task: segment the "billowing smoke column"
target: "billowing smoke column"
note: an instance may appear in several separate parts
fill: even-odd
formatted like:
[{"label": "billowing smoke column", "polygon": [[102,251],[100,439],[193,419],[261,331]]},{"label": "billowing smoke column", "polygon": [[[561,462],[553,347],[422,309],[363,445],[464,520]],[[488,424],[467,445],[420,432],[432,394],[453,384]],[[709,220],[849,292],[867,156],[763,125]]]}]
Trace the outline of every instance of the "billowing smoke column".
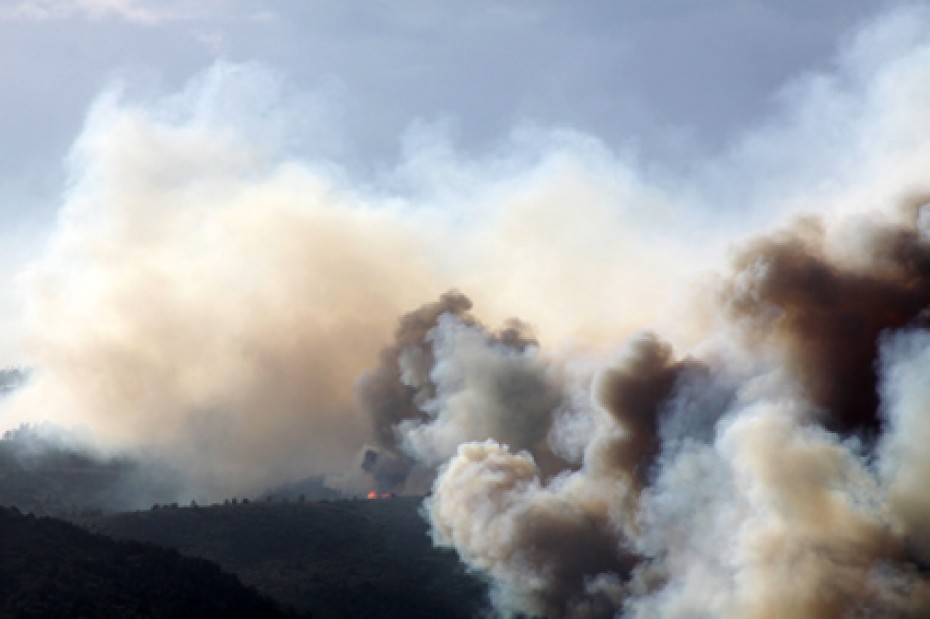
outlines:
[{"label": "billowing smoke column", "polygon": [[494,600],[499,607],[536,615],[609,615],[623,597],[621,582],[628,579],[635,564],[634,550],[624,541],[632,537],[640,487],[656,449],[657,406],[669,395],[684,366],[673,361],[668,345],[647,334],[632,340],[619,359],[595,378],[595,404],[601,407],[594,424],[596,428],[585,448],[580,466],[568,467],[556,474],[546,473],[530,453],[493,439],[461,445],[452,460],[444,466],[426,506],[437,543],[456,547],[466,562],[495,578]]},{"label": "billowing smoke column", "polygon": [[371,420],[377,448],[365,450],[362,467],[373,475],[381,490],[398,490],[406,484],[412,468],[419,465],[406,490],[419,490],[417,479],[430,481],[429,471],[447,460],[464,441],[493,437],[519,449],[527,449],[548,460],[554,459],[544,441],[553,412],[561,406],[564,397],[553,373],[536,355],[537,343],[526,325],[511,319],[500,331],[490,332],[468,313],[473,303],[460,292],[450,291],[439,299],[401,317],[394,344],[381,352],[382,365],[362,376],[357,387],[359,402]]},{"label": "billowing smoke column", "polygon": [[373,475],[381,490],[393,490],[407,478],[412,462],[398,450],[395,426],[407,420],[424,418],[425,414],[420,407],[433,396],[434,387],[426,374],[434,362],[431,348],[426,345],[426,337],[437,324],[440,316],[447,314],[464,322],[473,322],[467,313],[472,304],[465,296],[455,292],[448,292],[436,303],[425,305],[401,318],[395,334],[395,344],[381,352],[382,366],[365,374],[360,380],[357,389],[360,405],[372,422],[374,438],[377,448],[365,450],[362,468]]},{"label": "billowing smoke column", "polygon": [[[493,604],[501,614],[559,617],[783,617],[918,617],[930,612],[930,508],[923,491],[930,472],[923,445],[930,430],[930,391],[925,387],[930,336],[924,317],[930,303],[929,243],[920,207],[880,218],[852,219],[832,226],[811,218],[746,244],[733,260],[734,271],[715,286],[721,321],[688,356],[676,355],[671,345],[650,332],[633,336],[613,360],[590,372],[573,372],[534,344],[514,347],[482,329],[463,296],[451,293],[405,317],[382,368],[362,382],[404,397],[373,399],[393,407],[371,410],[385,440],[378,446],[404,466],[391,469],[398,485],[409,471],[437,472],[424,508],[437,544],[454,548],[468,566],[491,579]],[[855,239],[855,247],[831,245],[830,238]]]}]

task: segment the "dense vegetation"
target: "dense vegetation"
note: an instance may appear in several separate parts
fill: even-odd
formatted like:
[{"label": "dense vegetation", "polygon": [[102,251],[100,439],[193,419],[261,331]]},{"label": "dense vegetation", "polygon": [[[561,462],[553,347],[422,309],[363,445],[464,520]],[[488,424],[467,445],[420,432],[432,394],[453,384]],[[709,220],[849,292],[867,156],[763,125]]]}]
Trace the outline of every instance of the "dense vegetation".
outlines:
[{"label": "dense vegetation", "polygon": [[0,508],[0,617],[106,617],[286,617],[274,603],[242,585],[235,576],[222,572],[217,565],[206,560],[186,558],[175,551],[137,542],[116,541],[92,534],[66,522],[22,514],[12,509]]},{"label": "dense vegetation", "polygon": [[472,617],[485,606],[486,586],[463,571],[454,554],[434,549],[428,536],[426,523],[418,513],[419,499],[400,497],[375,500],[348,500],[288,503],[254,502],[202,507],[153,509],[149,511],[82,518],[80,522],[91,529],[119,538],[147,541],[165,545],[189,555],[210,559],[276,601],[317,617]]}]

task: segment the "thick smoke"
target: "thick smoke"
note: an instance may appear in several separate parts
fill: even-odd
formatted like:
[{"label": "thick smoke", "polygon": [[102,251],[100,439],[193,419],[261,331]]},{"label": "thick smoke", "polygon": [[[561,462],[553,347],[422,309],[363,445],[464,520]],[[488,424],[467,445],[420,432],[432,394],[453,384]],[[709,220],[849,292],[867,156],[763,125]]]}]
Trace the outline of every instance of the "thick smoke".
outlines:
[{"label": "thick smoke", "polygon": [[643,471],[656,447],[657,408],[670,393],[681,367],[673,360],[670,347],[649,334],[632,340],[618,359],[596,378],[594,398],[597,407],[586,411],[597,428],[584,453],[581,467],[547,478],[529,452],[513,453],[509,447],[494,440],[463,444],[443,469],[426,504],[437,544],[455,547],[468,564],[494,577],[494,602],[500,608],[534,615],[557,616],[610,616],[623,599],[622,585],[636,562],[628,541],[635,532],[634,518]]},{"label": "thick smoke", "polygon": [[[358,479],[341,474],[362,464],[394,479],[381,482],[391,487],[404,485],[411,459],[432,451],[424,468],[435,469],[462,441],[497,435],[559,465],[543,440],[549,428],[548,409],[562,405],[559,379],[535,351],[535,335],[510,316],[533,317],[534,330],[559,346],[605,350],[631,332],[639,316],[612,317],[612,299],[636,289],[645,290],[652,271],[631,267],[637,255],[658,244],[656,219],[633,214],[639,196],[667,210],[670,206],[597,142],[579,135],[534,133],[513,137],[512,153],[486,163],[438,162],[428,171],[416,150],[380,186],[351,186],[348,172],[302,153],[298,138],[318,139],[322,134],[295,131],[310,124],[301,98],[289,95],[279,81],[262,68],[218,64],[178,94],[140,102],[116,89],[97,100],[68,159],[70,179],[56,226],[43,253],[19,277],[24,317],[18,361],[34,369],[32,382],[5,403],[4,426],[47,421],[88,433],[102,450],[152,450],[184,471],[191,489],[202,499],[264,491],[268,486],[322,474],[359,492]],[[401,357],[371,371],[399,316],[455,285],[467,290],[495,331],[470,320],[454,294],[401,329]],[[665,286],[644,292],[638,315],[645,315],[676,287],[671,277]],[[504,421],[494,409],[515,410],[515,400],[537,417],[532,423],[515,414]],[[434,343],[421,341],[441,313],[458,317],[436,331]],[[411,175],[428,180],[401,195],[386,188],[410,185]],[[567,222],[559,211],[569,199],[578,218]],[[477,408],[489,411],[478,424],[465,412]],[[450,359],[432,376],[433,354]],[[654,268],[672,272],[672,252]],[[407,421],[401,441],[392,424]],[[616,239],[627,239],[620,251],[610,249]],[[428,469],[419,488],[432,481]]]},{"label": "thick smoke", "polygon": [[359,381],[357,390],[360,407],[371,421],[376,449],[365,449],[361,467],[372,475],[381,491],[398,489],[406,480],[413,462],[398,449],[396,426],[405,421],[426,417],[421,407],[434,396],[435,389],[428,374],[435,361],[431,348],[427,345],[426,337],[437,324],[440,316],[446,314],[468,322],[474,322],[467,314],[472,305],[468,297],[453,291],[445,294],[435,303],[427,304],[402,316],[395,333],[395,344],[381,351],[381,366],[368,372]]},{"label": "thick smoke", "polygon": [[362,376],[357,388],[361,406],[371,419],[376,447],[365,451],[361,468],[372,474],[381,490],[401,490],[415,464],[420,467],[406,490],[418,490],[417,479],[431,481],[430,471],[449,459],[463,442],[488,438],[503,441],[514,448],[531,450],[551,463],[556,460],[545,444],[553,413],[563,405],[564,396],[554,371],[537,355],[538,343],[526,324],[511,318],[501,330],[491,332],[469,313],[473,303],[460,292],[449,291],[436,302],[426,304],[402,317],[395,333],[395,343],[381,352],[382,365]]},{"label": "thick smoke", "polygon": [[454,547],[469,566],[493,578],[493,601],[499,609],[543,616],[608,616],[621,600],[621,584],[634,564],[629,552],[619,547],[624,534],[615,519],[617,506],[625,501],[627,488],[606,476],[592,479],[581,473],[564,475],[544,484],[535,462],[528,452],[512,453],[506,446],[490,441],[462,444],[454,458],[444,467],[426,507],[437,544]]},{"label": "thick smoke", "polygon": [[9,400],[3,417],[13,423],[49,420],[68,427],[83,426],[102,449],[154,450],[183,470],[200,499],[259,492],[276,483],[349,468],[357,448],[369,438],[366,423],[355,407],[352,384],[377,355],[398,314],[433,293],[431,269],[417,258],[420,246],[415,226],[405,226],[387,209],[359,207],[308,167],[267,162],[261,155],[267,144],[246,145],[232,128],[207,115],[217,99],[233,95],[221,68],[185,99],[174,100],[175,113],[137,108],[108,96],[98,102],[71,157],[74,179],[47,254],[24,274],[22,282],[27,301],[27,362],[35,369],[30,383]]},{"label": "thick smoke", "polygon": [[880,332],[920,320],[922,311],[930,304],[930,252],[913,213],[911,221],[900,223],[853,223],[845,238],[859,237],[856,246],[858,264],[846,264],[828,255],[822,222],[806,218],[787,231],[750,243],[735,260],[736,276],[724,292],[724,304],[734,320],[750,322],[749,332],[752,337],[782,349],[785,367],[798,379],[810,401],[828,414],[828,426],[840,430],[863,429],[875,430],[878,423],[878,399],[875,363]]},{"label": "thick smoke", "polygon": [[497,440],[464,443],[441,469],[425,508],[438,544],[455,548],[469,566],[492,577],[494,605],[504,614],[583,617],[690,617],[696,611],[718,617],[920,617],[930,609],[930,579],[926,575],[928,509],[924,491],[928,470],[922,447],[928,428],[920,421],[928,401],[924,381],[930,332],[923,325],[929,281],[922,268],[930,246],[916,216],[893,223],[870,219],[834,224],[839,237],[859,239],[854,263],[829,248],[822,223],[809,221],[748,243],[734,258],[734,272],[719,288],[725,338],[715,333],[691,357],[677,358],[671,346],[649,333],[632,338],[615,361],[589,379],[589,401],[574,401],[575,415],[588,419],[581,464],[554,475],[541,473],[531,453]]},{"label": "thick smoke", "polygon": [[621,429],[622,435],[605,447],[603,465],[610,468],[617,476],[624,475],[633,477],[638,484],[645,480],[652,459],[658,451],[658,427],[660,407],[669,397],[686,370],[699,367],[694,362],[674,360],[672,347],[649,333],[630,341],[624,355],[601,373],[593,388],[593,399]]},{"label": "thick smoke", "polygon": [[475,322],[467,313],[472,307],[471,301],[461,293],[452,291],[445,294],[435,303],[426,304],[402,317],[395,333],[395,344],[381,351],[382,366],[366,374],[359,382],[358,391],[362,407],[372,421],[375,440],[378,446],[390,450],[396,450],[395,426],[404,421],[422,416],[421,406],[435,396],[435,388],[430,379],[429,372],[436,360],[425,338],[437,326],[440,316],[448,314],[467,324]]}]

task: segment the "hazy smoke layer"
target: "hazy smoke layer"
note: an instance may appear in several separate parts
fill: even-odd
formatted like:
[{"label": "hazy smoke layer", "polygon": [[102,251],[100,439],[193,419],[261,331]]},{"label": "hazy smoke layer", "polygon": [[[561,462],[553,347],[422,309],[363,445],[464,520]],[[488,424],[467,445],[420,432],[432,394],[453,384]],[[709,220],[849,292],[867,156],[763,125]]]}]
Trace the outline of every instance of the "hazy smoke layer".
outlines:
[{"label": "hazy smoke layer", "polygon": [[67,426],[84,424],[103,445],[148,446],[174,459],[203,497],[262,491],[271,483],[347,468],[369,432],[355,409],[352,384],[376,356],[397,315],[432,292],[430,268],[418,260],[417,234],[388,211],[351,204],[310,168],[266,162],[258,146],[245,144],[232,129],[190,107],[214,105],[210,98],[234,94],[210,90],[221,86],[201,84],[193,102],[173,101],[156,111],[119,104],[110,97],[99,101],[71,157],[75,177],[48,252],[24,277],[29,313],[29,361],[36,369],[32,382],[10,401],[5,417],[14,422],[49,419]]},{"label": "hazy smoke layer", "polygon": [[[431,171],[421,157],[442,149],[439,138],[420,137],[403,163],[378,187],[350,187],[347,173],[300,152],[294,133],[313,123],[274,77],[258,67],[218,65],[177,94],[141,104],[115,90],[98,99],[70,156],[71,179],[57,225],[44,253],[19,279],[24,300],[23,363],[35,369],[32,382],[6,404],[5,425],[50,421],[92,436],[101,448],[154,450],[187,472],[189,486],[201,499],[257,491],[315,474],[339,475],[355,467],[361,445],[377,447],[361,460],[390,488],[404,482],[412,458],[424,462],[421,490],[431,483],[431,473],[462,441],[494,436],[545,455],[550,409],[561,405],[560,381],[536,352],[534,335],[511,315],[532,315],[535,328],[563,346],[605,349],[632,331],[636,315],[606,323],[611,299],[649,280],[649,271],[629,266],[657,231],[651,217],[622,218],[641,198],[660,203],[628,169],[592,140],[575,135],[534,133],[514,138],[513,152],[488,163],[459,164],[438,153]],[[489,331],[467,316],[468,301],[455,293],[405,319],[381,369],[371,370],[401,314],[456,285],[466,286],[498,331]],[[673,280],[643,296],[641,315],[675,288]],[[569,196],[580,219],[567,220],[558,209]],[[365,491],[350,474],[334,482]],[[606,251],[617,239],[629,239],[618,253]],[[569,309],[581,319],[567,323],[561,318]],[[591,257],[577,251],[579,245],[598,249]]]}]

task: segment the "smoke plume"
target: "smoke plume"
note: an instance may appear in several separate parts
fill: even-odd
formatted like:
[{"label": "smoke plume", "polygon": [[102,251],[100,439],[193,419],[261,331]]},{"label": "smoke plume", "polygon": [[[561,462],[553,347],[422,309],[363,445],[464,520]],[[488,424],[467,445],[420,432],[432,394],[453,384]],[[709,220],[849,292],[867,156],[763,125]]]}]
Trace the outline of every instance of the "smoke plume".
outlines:
[{"label": "smoke plume", "polygon": [[920,442],[926,435],[919,410],[928,402],[921,377],[930,335],[921,317],[930,301],[924,257],[929,247],[917,217],[901,217],[897,223],[858,219],[833,224],[839,237],[859,239],[854,263],[830,250],[822,221],[808,220],[748,243],[733,259],[733,273],[721,281],[717,298],[727,327],[686,358],[676,355],[671,345],[648,333],[633,337],[615,360],[587,379],[588,401],[573,401],[575,418],[588,418],[581,465],[543,474],[530,453],[496,440],[464,443],[440,470],[425,508],[438,544],[455,548],[468,566],[491,577],[493,603],[502,613],[562,617],[687,617],[695,611],[723,617],[918,617],[930,609],[930,579],[926,578],[927,508],[922,491],[927,469]]},{"label": "smoke plume", "polygon": [[554,372],[537,356],[538,344],[526,324],[511,318],[501,330],[491,332],[468,312],[473,303],[463,294],[450,290],[436,302],[424,305],[400,318],[393,345],[381,351],[382,366],[364,375],[357,386],[362,409],[371,419],[377,448],[366,451],[362,467],[373,475],[381,489],[398,490],[406,480],[407,474],[415,464],[427,471],[448,460],[463,442],[488,438],[502,441],[514,448],[532,450],[550,461],[555,459],[544,443],[554,411],[562,406],[564,396]]},{"label": "smoke plume", "polygon": [[[650,278],[644,270],[630,268],[629,259],[650,244],[636,232],[655,233],[652,220],[629,225],[615,209],[649,190],[601,147],[583,136],[534,134],[514,138],[514,154],[488,164],[439,163],[426,177],[468,193],[454,198],[427,183],[406,196],[349,183],[349,173],[299,150],[289,129],[309,124],[278,79],[261,67],[218,64],[175,95],[140,101],[118,88],[105,92],[94,105],[68,159],[70,178],[56,226],[43,252],[18,278],[23,307],[20,361],[34,370],[32,382],[6,403],[6,427],[47,421],[91,435],[96,448],[127,453],[152,449],[184,471],[192,490],[202,498],[261,492],[272,485],[322,474],[354,491],[364,490],[349,472],[362,464],[387,476],[384,486],[401,487],[415,458],[433,470],[465,440],[497,436],[546,459],[549,409],[559,407],[563,393],[554,369],[536,353],[536,332],[564,346],[603,349],[632,331],[635,317],[607,323],[608,299]],[[492,329],[468,316],[468,299],[454,293],[404,320],[379,369],[372,369],[404,312],[456,286],[467,287]],[[589,259],[576,251],[557,259],[552,247],[574,248],[578,243],[601,248],[601,273],[592,272]],[[567,225],[557,210],[568,195],[578,199],[577,213],[602,226]],[[384,183],[400,187],[423,170],[416,152]],[[611,240],[628,236],[631,242],[616,256],[606,253]],[[462,220],[463,198],[475,216],[474,224]],[[586,319],[568,323],[560,319],[569,309]],[[511,252],[508,238],[520,238],[521,252]],[[532,330],[512,316],[533,316]],[[577,304],[585,294],[600,297],[597,303]],[[648,293],[657,301],[675,286]],[[620,288],[598,285],[609,274]],[[474,409],[488,410],[480,422],[471,418]],[[533,421],[514,413],[521,405]],[[432,481],[427,471],[421,489]]]}]

